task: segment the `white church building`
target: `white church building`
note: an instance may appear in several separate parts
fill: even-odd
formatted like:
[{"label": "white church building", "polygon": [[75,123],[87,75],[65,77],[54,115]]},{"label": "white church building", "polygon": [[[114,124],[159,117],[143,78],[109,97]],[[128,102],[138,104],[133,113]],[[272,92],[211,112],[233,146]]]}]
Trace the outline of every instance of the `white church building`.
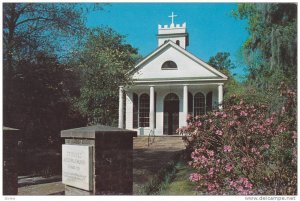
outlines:
[{"label": "white church building", "polygon": [[137,131],[139,135],[149,135],[149,133],[157,135],[175,135],[177,128],[186,126],[186,119],[189,114],[194,116],[204,114],[216,107],[222,108],[223,94],[223,86],[227,79],[227,76],[223,74],[186,50],[189,43],[189,36],[187,32],[186,23],[174,25],[174,17],[177,15],[171,14],[172,22],[170,25],[158,25],[158,33],[157,37],[158,43],[158,47],[135,66],[133,70],[128,73],[132,76],[133,84],[128,86],[119,86],[119,128],[124,128]]}]

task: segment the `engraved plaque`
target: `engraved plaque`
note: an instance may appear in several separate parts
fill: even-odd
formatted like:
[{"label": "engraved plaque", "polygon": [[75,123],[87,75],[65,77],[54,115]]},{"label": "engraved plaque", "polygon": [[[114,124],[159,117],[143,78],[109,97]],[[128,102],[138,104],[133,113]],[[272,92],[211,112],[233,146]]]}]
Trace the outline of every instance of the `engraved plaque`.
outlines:
[{"label": "engraved plaque", "polygon": [[93,190],[92,171],[92,163],[93,159],[92,155],[93,147],[89,145],[69,145],[63,144],[62,147],[62,183],[71,186],[89,191]]}]

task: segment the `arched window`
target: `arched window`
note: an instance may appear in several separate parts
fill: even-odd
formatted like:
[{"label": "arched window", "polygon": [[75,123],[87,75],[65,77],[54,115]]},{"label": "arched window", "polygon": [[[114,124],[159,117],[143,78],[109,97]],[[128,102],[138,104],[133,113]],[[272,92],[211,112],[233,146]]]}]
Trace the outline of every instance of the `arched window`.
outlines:
[{"label": "arched window", "polygon": [[176,44],[179,45],[180,45],[180,41],[178,40],[176,40]]},{"label": "arched window", "polygon": [[208,92],[210,93],[207,93],[206,98],[206,112],[208,112],[212,111],[212,92]]},{"label": "arched window", "polygon": [[149,120],[150,104],[150,99],[148,94],[142,94],[140,97],[139,114],[139,127],[149,127]]},{"label": "arched window", "polygon": [[176,63],[170,60],[165,62],[164,62],[162,66],[162,69],[177,69],[177,67]]},{"label": "arched window", "polygon": [[138,128],[138,95],[135,93],[133,93],[133,128]]},{"label": "arched window", "polygon": [[194,116],[201,115],[205,114],[205,96],[200,92],[196,94],[195,93],[194,100]]}]

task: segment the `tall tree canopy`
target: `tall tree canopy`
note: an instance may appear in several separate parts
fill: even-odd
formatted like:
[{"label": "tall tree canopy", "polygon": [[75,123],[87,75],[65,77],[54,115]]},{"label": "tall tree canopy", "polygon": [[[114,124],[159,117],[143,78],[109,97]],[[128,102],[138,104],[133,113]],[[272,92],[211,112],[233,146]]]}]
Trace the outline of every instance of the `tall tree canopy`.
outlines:
[{"label": "tall tree canopy", "polygon": [[[11,67],[13,60],[21,59],[25,57],[30,58],[31,55],[35,59],[35,52],[44,51],[52,52],[69,44],[65,44],[71,39],[69,38],[83,34],[85,29],[85,13],[91,9],[96,10],[102,9],[102,5],[98,4],[86,4],[82,5],[71,3],[3,3],[3,33],[4,55],[4,63],[7,68]],[[64,38],[70,39],[62,41]]]},{"label": "tall tree canopy", "polygon": [[[77,93],[74,74],[67,65],[62,64],[60,57],[66,53],[62,51],[70,48],[70,44],[76,45],[75,41],[79,40],[86,30],[85,23],[85,14],[93,9],[98,10],[102,8],[102,5],[96,4],[47,3],[4,3],[3,6],[3,101],[3,109],[4,125],[21,129],[22,133],[22,138],[29,144],[35,142],[45,142],[49,136],[58,137],[60,129],[81,125],[80,116],[71,108],[71,96]],[[78,116],[79,121],[75,120]]]},{"label": "tall tree canopy", "polygon": [[260,4],[239,4],[238,9],[232,13],[234,16],[240,19],[248,19],[248,24],[249,38],[244,44],[245,61],[249,67],[250,74],[249,78],[258,86],[261,88],[268,88],[275,84],[278,86],[278,83],[273,82],[284,80],[290,85],[295,88],[296,87],[297,71],[297,4],[275,3],[262,3]]},{"label": "tall tree canopy", "polygon": [[74,93],[74,92],[68,83],[73,81],[74,77],[68,66],[59,63],[57,59],[40,53],[36,57],[33,62],[26,59],[19,61],[16,66],[15,76],[13,78],[14,86],[12,94],[13,98],[11,103],[4,105],[6,109],[9,104],[9,113],[4,113],[4,125],[7,125],[21,129],[22,133],[21,137],[27,145],[35,145],[46,142],[50,136],[55,141],[60,139],[59,134],[60,130],[64,128],[69,128],[75,126],[83,125],[84,121],[74,109],[70,103],[70,93]]},{"label": "tall tree canopy", "polygon": [[109,125],[116,125],[118,110],[118,87],[130,81],[127,72],[131,69],[138,58],[137,49],[133,48],[130,44],[125,44],[124,37],[109,28],[97,28],[89,31],[85,45],[81,52],[77,52],[74,56],[75,60],[72,65],[78,67],[78,71],[81,77],[81,81],[80,96],[77,101],[77,106],[83,115],[88,118],[88,122],[91,124],[99,123]]},{"label": "tall tree canopy", "polygon": [[232,94],[230,93],[236,91],[238,84],[234,77],[235,74],[234,74],[230,71],[236,68],[236,67],[234,63],[232,61],[230,57],[230,53],[226,52],[219,52],[214,56],[210,57],[208,64],[215,68],[223,73],[228,76],[228,80],[226,83],[224,88],[225,96],[225,98],[227,94]]},{"label": "tall tree canopy", "polygon": [[214,56],[210,57],[208,64],[219,70],[224,71],[229,71],[235,68],[235,66],[231,60],[230,57],[230,53],[226,52],[219,52]]}]

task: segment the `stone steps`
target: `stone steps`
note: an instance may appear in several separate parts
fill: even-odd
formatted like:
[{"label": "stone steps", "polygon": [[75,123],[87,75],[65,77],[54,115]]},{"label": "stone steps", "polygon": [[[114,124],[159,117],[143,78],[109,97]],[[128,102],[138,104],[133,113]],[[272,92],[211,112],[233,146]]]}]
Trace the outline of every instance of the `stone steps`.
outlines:
[{"label": "stone steps", "polygon": [[133,140],[133,145],[134,149],[142,148],[145,149],[159,149],[172,148],[176,149],[176,150],[185,148],[182,138],[182,136],[156,136],[150,138],[149,147],[148,144],[148,137],[135,137]]}]

